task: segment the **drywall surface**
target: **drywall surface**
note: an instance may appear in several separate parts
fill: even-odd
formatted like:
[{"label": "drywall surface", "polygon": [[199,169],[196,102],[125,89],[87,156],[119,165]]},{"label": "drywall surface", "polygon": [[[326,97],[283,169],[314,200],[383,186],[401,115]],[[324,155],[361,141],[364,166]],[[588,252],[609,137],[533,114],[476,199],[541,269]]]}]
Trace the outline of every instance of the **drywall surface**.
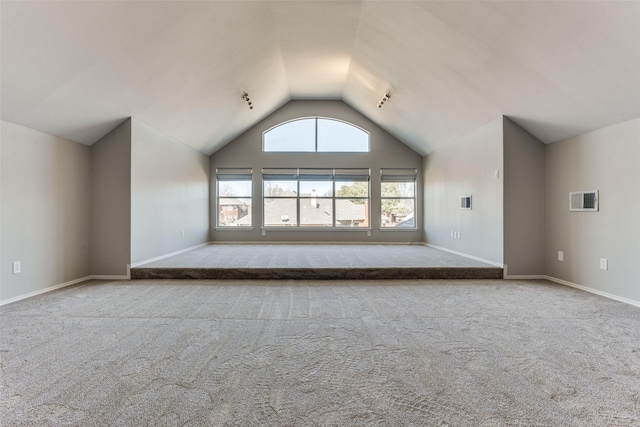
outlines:
[{"label": "drywall surface", "polygon": [[[2,156],[1,179],[2,194],[1,233],[2,256],[0,269],[1,279],[0,300],[5,301],[88,276],[90,272],[90,151],[89,147],[21,126],[3,121],[1,125]],[[12,274],[13,261],[20,261],[22,273]]]},{"label": "drywall surface", "polygon": [[131,120],[128,119],[101,139],[91,147],[91,275],[127,275],[127,266],[130,262],[130,245],[131,225],[130,221],[131,191]]},{"label": "drywall surface", "polygon": [[[424,205],[425,241],[429,244],[499,264],[503,264],[503,180],[501,176],[503,169],[503,118],[500,117],[424,158]],[[461,200],[462,196],[472,196],[472,210],[461,209]],[[453,238],[451,232],[460,233],[460,238]],[[495,170],[500,172],[500,177],[495,179]]]},{"label": "drywall surface", "polygon": [[[414,168],[418,170],[418,177],[422,175],[422,157],[406,145],[373,123],[342,101],[291,101],[211,156],[211,220],[212,236],[214,241],[265,241],[328,242],[422,242],[422,232],[414,230],[382,230],[376,218],[381,218],[380,181],[380,168]],[[288,168],[290,167],[313,168],[371,168],[371,179],[370,184],[372,229],[369,237],[366,230],[305,230],[300,228],[284,230],[268,230],[262,236],[262,168]],[[351,123],[370,132],[371,151],[367,153],[263,153],[262,148],[262,135],[264,131],[283,122],[298,118],[315,116],[334,118]],[[215,169],[224,167],[250,167],[253,171],[253,183],[252,192],[253,198],[252,221],[253,229],[246,231],[216,229],[216,192]],[[421,192],[421,183],[418,178],[416,210],[417,227],[421,228],[422,209]]]},{"label": "drywall surface", "polygon": [[507,276],[530,275],[544,275],[544,255],[545,173],[544,144],[519,126],[507,118],[504,118],[503,129],[504,153],[504,171],[503,175],[504,197],[504,262],[507,266]]},{"label": "drywall surface", "polygon": [[[546,212],[545,255],[547,275],[599,291],[640,302],[640,199],[638,195],[640,179],[640,119],[633,120],[554,143],[545,147],[546,165]],[[599,190],[599,212],[569,212],[569,191]],[[608,258],[608,271],[600,270],[600,258]],[[564,251],[564,262],[558,261],[557,252]]]},{"label": "drywall surface", "polygon": [[209,236],[209,157],[175,140],[133,117],[132,121],[131,180],[131,262],[136,263],[208,242]]}]

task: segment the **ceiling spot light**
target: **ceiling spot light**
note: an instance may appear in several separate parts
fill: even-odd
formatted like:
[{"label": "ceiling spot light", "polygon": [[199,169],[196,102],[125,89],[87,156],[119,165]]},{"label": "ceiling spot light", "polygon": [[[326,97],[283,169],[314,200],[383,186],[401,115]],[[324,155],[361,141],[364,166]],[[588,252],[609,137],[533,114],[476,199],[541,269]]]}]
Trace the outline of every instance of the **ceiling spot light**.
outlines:
[{"label": "ceiling spot light", "polygon": [[245,92],[243,92],[242,99],[247,102],[249,109],[253,109],[254,108],[251,101],[250,100],[249,95]]},{"label": "ceiling spot light", "polygon": [[386,92],[382,97],[379,102],[377,106],[378,108],[382,108],[382,107],[386,101],[390,98],[390,96],[389,92]]}]

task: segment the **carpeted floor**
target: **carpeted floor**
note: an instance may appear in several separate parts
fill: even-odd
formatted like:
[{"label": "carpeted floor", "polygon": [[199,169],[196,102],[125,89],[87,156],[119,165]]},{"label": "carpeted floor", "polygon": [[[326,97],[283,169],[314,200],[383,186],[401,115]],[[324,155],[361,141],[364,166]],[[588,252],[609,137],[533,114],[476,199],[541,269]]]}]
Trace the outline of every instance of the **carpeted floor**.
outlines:
[{"label": "carpeted floor", "polygon": [[487,281],[285,282],[151,281],[88,282],[1,307],[1,421],[6,426],[524,426],[640,426],[640,309],[547,281]]},{"label": "carpeted floor", "polygon": [[197,268],[307,268],[320,269],[324,268],[409,267],[493,267],[488,264],[441,250],[422,245],[396,244],[365,245],[361,244],[211,244],[190,251],[157,261],[143,264],[144,267],[178,268],[182,267]]},{"label": "carpeted floor", "polygon": [[131,279],[199,279],[316,280],[371,280],[394,279],[496,279],[503,278],[503,268],[422,245],[396,244],[211,244],[177,255],[131,268]]}]

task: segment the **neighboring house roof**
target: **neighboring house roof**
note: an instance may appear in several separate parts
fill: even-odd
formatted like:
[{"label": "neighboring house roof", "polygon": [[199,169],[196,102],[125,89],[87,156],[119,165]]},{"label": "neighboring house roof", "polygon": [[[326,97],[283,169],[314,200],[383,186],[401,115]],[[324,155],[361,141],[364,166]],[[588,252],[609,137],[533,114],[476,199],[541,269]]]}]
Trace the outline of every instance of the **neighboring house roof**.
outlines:
[{"label": "neighboring house roof", "polygon": [[415,228],[415,224],[414,213],[411,213],[396,225],[396,229],[398,227],[411,228]]},{"label": "neighboring house roof", "polygon": [[219,201],[219,206],[226,205],[243,205],[247,204],[246,199],[228,198],[220,198]]},{"label": "neighboring house roof", "polygon": [[[332,199],[316,198],[316,206],[311,205],[311,199],[302,199],[300,214],[301,216],[301,225],[309,225],[332,226],[332,220],[331,214],[332,204]],[[272,199],[265,210],[264,224],[268,226],[271,225],[282,225],[287,223],[281,220],[286,215],[289,219],[289,224],[296,225],[296,210],[295,205],[292,206],[291,199]],[[336,207],[337,213],[335,221],[362,221],[366,219],[364,204],[360,205],[352,203],[350,200],[336,199]],[[239,225],[250,225],[251,218],[248,216],[240,219],[236,222]]]}]

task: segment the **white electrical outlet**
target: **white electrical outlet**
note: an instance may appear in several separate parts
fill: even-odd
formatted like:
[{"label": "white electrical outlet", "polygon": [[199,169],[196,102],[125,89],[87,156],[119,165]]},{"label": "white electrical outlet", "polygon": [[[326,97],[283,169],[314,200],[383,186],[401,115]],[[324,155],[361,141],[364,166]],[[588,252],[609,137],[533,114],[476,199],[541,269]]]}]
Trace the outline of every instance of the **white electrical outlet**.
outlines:
[{"label": "white electrical outlet", "polygon": [[371,235],[371,230],[367,230],[367,236],[370,237]]},{"label": "white electrical outlet", "polygon": [[451,232],[451,238],[455,238],[455,233],[452,229]]},{"label": "white electrical outlet", "polygon": [[608,260],[604,258],[601,258],[600,261],[600,269],[603,270],[608,270]]},{"label": "white electrical outlet", "polygon": [[266,231],[264,230],[262,230],[262,236],[266,236]]},{"label": "white electrical outlet", "polygon": [[558,261],[563,261],[564,255],[563,251],[558,251]]},{"label": "white electrical outlet", "polygon": [[17,274],[21,273],[21,261],[14,261],[12,264],[12,274]]},{"label": "white electrical outlet", "polygon": [[500,174],[499,170],[495,169],[497,170],[494,170],[494,177],[495,179],[499,179],[500,175]]},{"label": "white electrical outlet", "polygon": [[184,238],[185,236],[185,232],[183,229],[181,232],[181,237]]},{"label": "white electrical outlet", "polygon": [[456,233],[456,238],[459,239],[461,238],[461,233],[462,232],[458,231]]}]

